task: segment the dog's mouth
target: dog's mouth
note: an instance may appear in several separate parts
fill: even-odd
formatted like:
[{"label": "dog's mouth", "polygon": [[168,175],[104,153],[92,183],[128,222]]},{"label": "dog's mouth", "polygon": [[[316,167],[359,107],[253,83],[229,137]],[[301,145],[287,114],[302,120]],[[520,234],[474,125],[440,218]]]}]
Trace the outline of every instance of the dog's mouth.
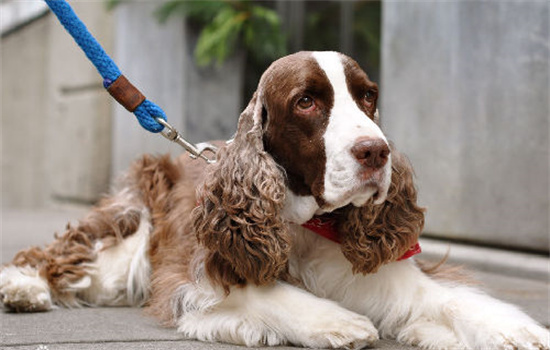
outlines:
[{"label": "dog's mouth", "polygon": [[390,182],[391,172],[391,168],[386,167],[373,171],[369,170],[365,171],[361,171],[358,175],[360,182],[359,186],[351,191],[352,196],[357,197],[350,202],[356,206],[363,206],[368,202],[372,202],[372,204],[377,205],[381,204],[386,200]]},{"label": "dog's mouth", "polygon": [[356,182],[355,186],[353,186],[340,196],[340,199],[331,203],[327,203],[321,207],[323,211],[331,211],[337,208],[343,207],[349,204],[351,204],[357,207],[361,207],[369,204],[376,205],[384,203],[387,197],[389,185],[389,181],[386,181],[385,176],[381,176],[380,179],[375,178],[371,178]]},{"label": "dog's mouth", "polygon": [[392,170],[390,158],[384,166],[376,169],[362,166],[356,166],[352,168],[334,161],[333,170],[326,174],[324,191],[320,205],[321,210],[326,211],[330,211],[351,204],[357,207],[361,207],[367,205],[378,205],[384,203],[386,200],[391,181]]},{"label": "dog's mouth", "polygon": [[351,198],[350,203],[357,207],[364,206],[366,203],[371,202],[376,205],[383,203],[385,200],[387,195],[387,191],[378,183],[365,183],[350,191],[350,196]]}]

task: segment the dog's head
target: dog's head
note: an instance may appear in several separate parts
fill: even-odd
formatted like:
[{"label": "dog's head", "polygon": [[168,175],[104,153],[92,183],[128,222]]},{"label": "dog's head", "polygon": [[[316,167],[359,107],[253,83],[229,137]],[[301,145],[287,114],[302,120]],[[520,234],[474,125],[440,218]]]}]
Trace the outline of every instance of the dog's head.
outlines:
[{"label": "dog's head", "polygon": [[372,197],[376,205],[384,202],[391,179],[391,154],[387,140],[377,124],[378,120],[376,109],[378,88],[351,58],[335,52],[303,52],[280,59],[272,64],[262,77],[259,87],[262,102],[264,139],[265,149],[285,171],[290,195],[304,205],[307,201],[295,197],[311,197],[308,210],[301,215],[289,212],[290,219],[299,223],[306,221],[317,211],[328,212],[351,203],[356,206],[362,206]]},{"label": "dog's head", "polygon": [[[291,241],[288,231],[288,223],[302,224],[317,214],[338,211],[342,228],[352,232],[343,232],[342,249],[356,270],[364,273],[375,271],[380,264],[397,259],[394,255],[403,253],[417,237],[423,221],[421,211],[416,205],[416,193],[412,184],[412,171],[405,160],[390,146],[379,126],[377,108],[378,88],[352,58],[335,52],[301,52],[278,59],[265,72],[252,99],[240,118],[238,129],[233,142],[219,152],[218,161],[211,168],[199,195],[202,204],[194,213],[195,229],[200,242],[210,250],[206,263],[211,276],[225,285],[242,283],[248,281],[260,284],[273,280],[284,271]],[[387,217],[396,216],[398,221],[392,224],[391,219],[381,218],[388,226],[374,236],[384,238],[365,241],[354,247],[357,235],[369,236],[368,219],[365,215],[378,216],[383,212]],[[415,220],[419,222],[401,231],[400,212],[416,212]],[[366,248],[378,248],[392,252],[378,254],[381,258],[365,263]],[[403,194],[408,196],[390,210],[373,212],[372,207],[387,207]],[[394,168],[399,167],[400,176],[392,175],[392,157]],[[406,182],[413,188],[405,192],[400,184]],[[358,220],[367,221],[354,225],[347,224]],[[392,235],[408,238],[392,239]]]}]

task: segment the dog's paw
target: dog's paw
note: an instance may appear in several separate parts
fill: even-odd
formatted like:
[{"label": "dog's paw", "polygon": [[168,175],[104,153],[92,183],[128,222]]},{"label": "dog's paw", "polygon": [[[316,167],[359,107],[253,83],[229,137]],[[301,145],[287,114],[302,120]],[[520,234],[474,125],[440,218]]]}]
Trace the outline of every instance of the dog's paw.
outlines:
[{"label": "dog's paw", "polygon": [[497,300],[484,295],[478,295],[476,302],[469,305],[463,301],[462,307],[455,307],[449,310],[453,310],[453,323],[455,332],[465,344],[474,349],[517,350],[550,350],[550,333],[517,307]]},{"label": "dog's paw", "polygon": [[38,272],[35,268],[12,266],[11,265],[4,268],[0,273],[0,299],[5,308],[9,311],[18,312],[36,312],[47,311],[52,308],[52,303],[48,283],[44,278],[40,277]]},{"label": "dog's paw", "polygon": [[404,344],[415,346],[417,346],[423,349],[436,350],[464,350],[469,348],[465,344],[461,342],[453,330],[446,325],[437,323],[425,316],[407,324],[401,329],[397,335],[397,341]]},{"label": "dog's paw", "polygon": [[295,325],[299,340],[293,342],[306,347],[315,348],[356,349],[361,349],[367,346],[371,346],[379,339],[378,332],[371,321],[365,317],[343,309],[339,308],[326,313],[311,312],[310,317],[306,320],[302,319]]},{"label": "dog's paw", "polygon": [[455,309],[455,317],[453,320],[453,329],[462,342],[472,349],[511,350],[550,350],[550,334],[548,330],[539,325],[531,318],[514,306],[492,299],[487,298],[485,309],[479,308],[477,312],[472,311],[465,313],[465,309]]},{"label": "dog's paw", "polygon": [[542,327],[534,323],[526,323],[524,324],[520,324],[496,327],[486,333],[485,344],[493,349],[504,350],[550,350],[550,332]]}]

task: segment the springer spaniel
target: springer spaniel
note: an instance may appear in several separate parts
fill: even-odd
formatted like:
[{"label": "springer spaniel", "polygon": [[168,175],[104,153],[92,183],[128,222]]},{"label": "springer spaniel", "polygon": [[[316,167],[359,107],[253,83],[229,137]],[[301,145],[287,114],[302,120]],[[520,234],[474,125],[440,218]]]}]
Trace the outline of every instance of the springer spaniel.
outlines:
[{"label": "springer spaniel", "polygon": [[185,338],[241,344],[249,346],[291,344],[315,348],[360,348],[373,345],[380,336],[429,349],[549,349],[549,332],[515,307],[505,304],[473,288],[429,273],[408,256],[415,254],[416,243],[424,222],[424,210],[417,205],[410,163],[387,140],[378,124],[377,104],[378,88],[352,59],[336,52],[301,52],[277,60],[264,72],[253,98],[240,117],[235,139],[221,147],[214,165],[181,157],[174,161],[167,157],[145,156],[137,161],[122,180],[120,189],[101,201],[76,227],[68,225],[65,233],[44,249],[35,247],[21,252],[0,273],[0,293],[5,308],[17,312],[46,311],[57,305],[145,305],[148,313],[157,317],[165,325],[176,327]]}]

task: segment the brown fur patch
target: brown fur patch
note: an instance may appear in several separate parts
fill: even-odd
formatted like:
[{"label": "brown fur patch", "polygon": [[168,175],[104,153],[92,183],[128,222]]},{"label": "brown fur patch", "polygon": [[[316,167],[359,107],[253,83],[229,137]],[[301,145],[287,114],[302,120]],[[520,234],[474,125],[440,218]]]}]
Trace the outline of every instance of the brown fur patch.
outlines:
[{"label": "brown fur patch", "polygon": [[[350,93],[359,108],[374,121],[374,115],[377,106],[378,92],[378,85],[375,83],[369,80],[367,75],[353,59],[342,55],[342,65],[343,63],[345,73],[347,86]],[[372,94],[372,98],[367,98],[367,92]]]},{"label": "brown fur patch", "polygon": [[[263,106],[267,113],[267,123],[263,138],[266,150],[285,171],[289,187],[297,196],[313,195],[320,205],[323,205],[324,179],[326,157],[325,153],[324,136],[334,102],[334,93],[333,88],[328,78],[310,52],[301,52],[283,58],[272,64],[263,76],[259,86],[264,89]],[[307,95],[314,101],[315,107],[311,113],[302,113],[296,105],[299,99]]]},{"label": "brown fur patch", "polygon": [[205,162],[196,162],[189,159],[187,155],[182,155],[177,162],[165,166],[164,171],[151,168],[151,173],[156,175],[148,177],[155,183],[144,181],[151,186],[142,187],[151,211],[154,223],[154,227],[150,240],[149,257],[153,272],[151,278],[151,296],[148,302],[146,311],[160,320],[164,325],[173,326],[174,319],[172,299],[178,287],[192,280],[190,264],[197,251],[198,244],[189,219],[196,202],[195,197],[195,189],[206,166]]},{"label": "brown fur patch", "polygon": [[217,162],[208,169],[204,182],[199,188],[199,206],[193,211],[191,220],[199,242],[208,250],[205,259],[206,272],[212,281],[224,287],[227,293],[231,285],[244,285],[247,281],[259,285],[273,282],[285,270],[290,248],[290,238],[288,234],[288,224],[282,221],[281,214],[284,202],[286,185],[283,174],[271,156],[263,150],[260,96],[256,94],[249,105],[241,115],[237,134],[233,142],[219,151]]}]

